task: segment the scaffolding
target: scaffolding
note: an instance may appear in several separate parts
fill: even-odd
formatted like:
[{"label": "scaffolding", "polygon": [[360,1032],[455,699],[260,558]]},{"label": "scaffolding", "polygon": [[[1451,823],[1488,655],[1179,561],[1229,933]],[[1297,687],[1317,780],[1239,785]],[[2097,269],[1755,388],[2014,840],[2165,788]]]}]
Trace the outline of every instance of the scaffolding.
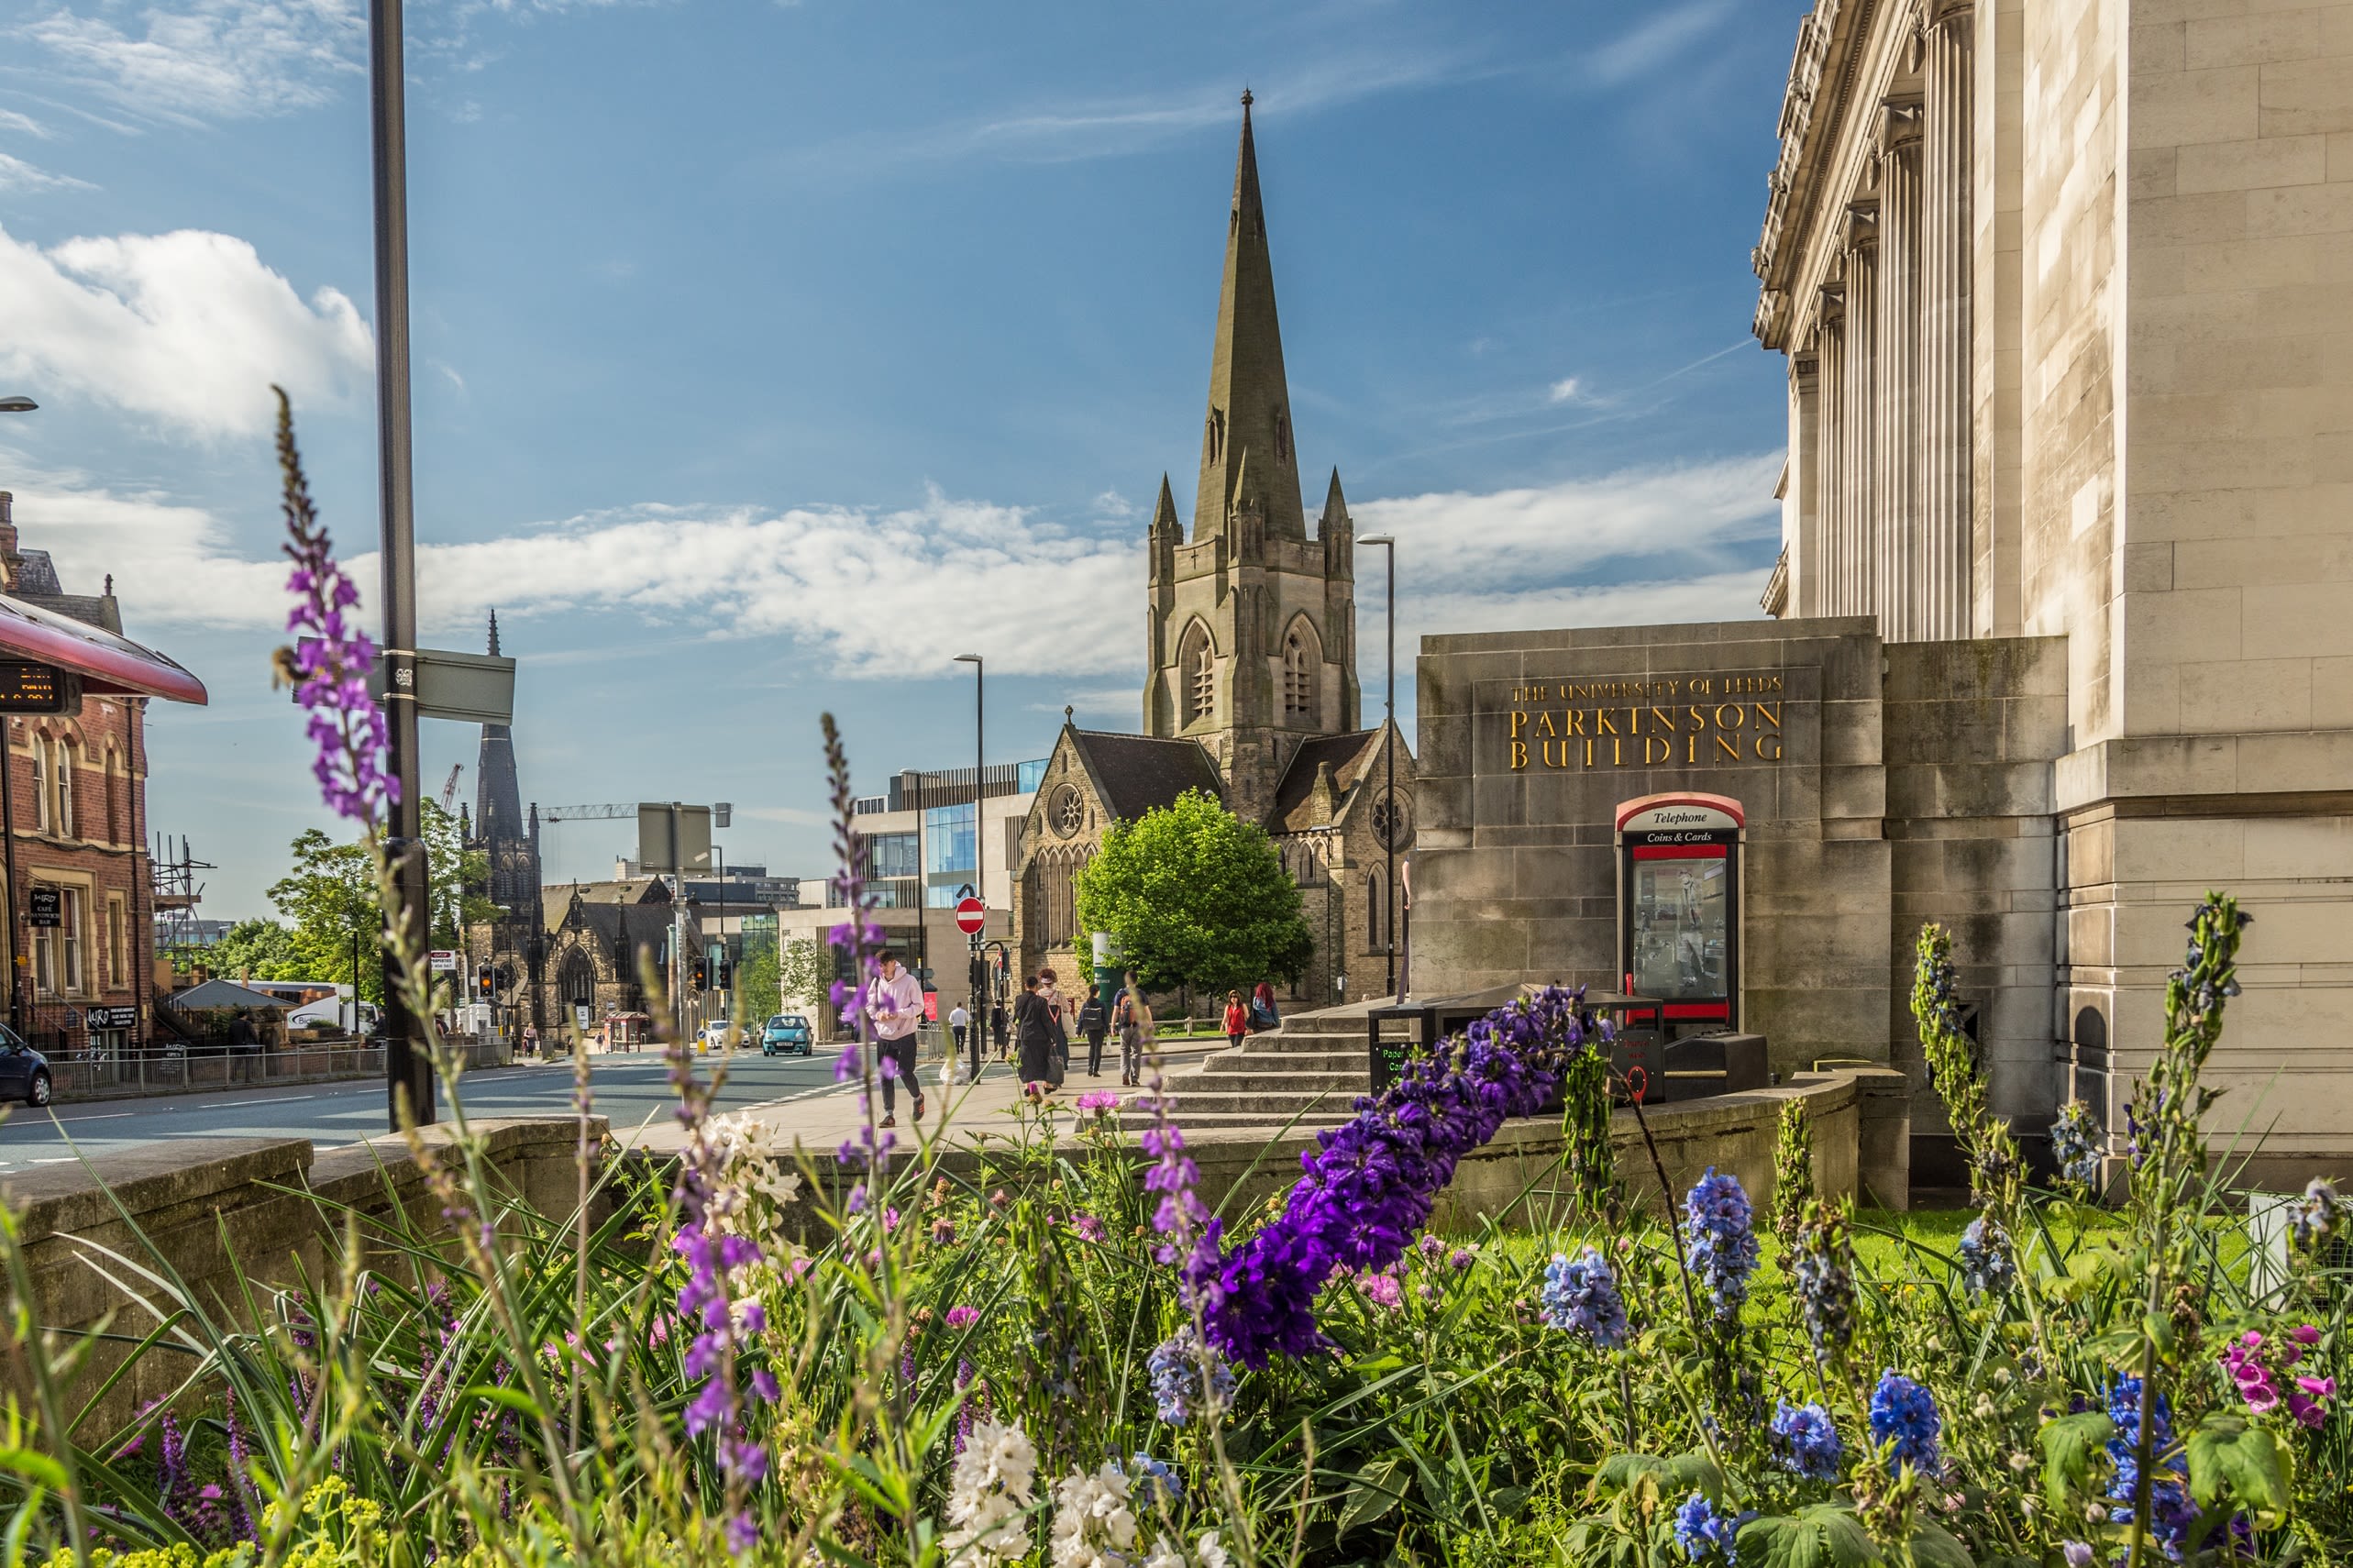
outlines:
[{"label": "scaffolding", "polygon": [[167,951],[193,944],[198,940],[195,911],[201,900],[204,887],[196,873],[217,868],[216,865],[193,858],[186,836],[179,837],[175,852],[171,835],[158,834],[150,859],[157,947]]}]

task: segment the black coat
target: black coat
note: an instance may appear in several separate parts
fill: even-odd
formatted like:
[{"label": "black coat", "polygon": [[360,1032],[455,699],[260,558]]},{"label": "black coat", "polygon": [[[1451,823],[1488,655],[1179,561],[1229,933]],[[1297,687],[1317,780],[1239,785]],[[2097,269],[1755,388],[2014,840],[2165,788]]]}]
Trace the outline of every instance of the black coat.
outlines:
[{"label": "black coat", "polygon": [[1033,992],[1024,991],[1014,1002],[1013,1021],[1020,1077],[1023,1084],[1057,1081],[1056,1059],[1067,1052],[1067,1036],[1056,1010]]}]

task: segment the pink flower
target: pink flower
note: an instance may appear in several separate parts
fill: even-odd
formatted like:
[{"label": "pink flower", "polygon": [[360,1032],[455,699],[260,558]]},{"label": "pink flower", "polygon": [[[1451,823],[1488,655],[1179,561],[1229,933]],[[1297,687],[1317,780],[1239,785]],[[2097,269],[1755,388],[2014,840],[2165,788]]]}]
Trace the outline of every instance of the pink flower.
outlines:
[{"label": "pink flower", "polygon": [[2336,1390],[2334,1377],[2300,1377],[2294,1380],[2300,1392],[2292,1391],[2286,1397],[2291,1416],[2304,1427],[2316,1429],[2325,1423],[2326,1412],[2320,1401],[2333,1397]]},{"label": "pink flower", "polygon": [[978,1322],[981,1315],[978,1309],[967,1305],[961,1304],[950,1309],[945,1316],[946,1326],[951,1330],[960,1331]]},{"label": "pink flower", "polygon": [[2308,1324],[2302,1324],[2288,1331],[2288,1337],[2302,1346],[2310,1346],[2317,1343],[2320,1337],[2320,1331],[2314,1326]]},{"label": "pink flower", "polygon": [[1106,1234],[1104,1223],[1099,1218],[1090,1213],[1080,1213],[1071,1216],[1068,1222],[1071,1228],[1083,1239],[1091,1242],[1100,1242]]},{"label": "pink flower", "polygon": [[1394,1309],[1401,1305],[1403,1295],[1399,1280],[1393,1275],[1383,1273],[1369,1273],[1360,1276],[1357,1288],[1370,1300],[1382,1307]]},{"label": "pink flower", "polygon": [[1077,1109],[1082,1112],[1100,1114],[1117,1110],[1118,1104],[1118,1094],[1110,1090],[1098,1090],[1083,1094],[1077,1100]]}]

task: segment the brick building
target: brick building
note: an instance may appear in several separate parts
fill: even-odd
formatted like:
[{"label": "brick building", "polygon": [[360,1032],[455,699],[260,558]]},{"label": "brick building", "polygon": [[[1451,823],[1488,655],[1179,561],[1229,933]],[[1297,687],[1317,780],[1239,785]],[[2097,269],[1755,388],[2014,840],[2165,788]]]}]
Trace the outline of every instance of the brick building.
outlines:
[{"label": "brick building", "polygon": [[[61,712],[6,713],[5,862],[0,867],[8,909],[5,956],[10,979],[9,1013],[19,1032],[48,1051],[116,1050],[145,1038],[151,1011],[152,880],[147,850],[145,711],[150,697],[116,689],[92,667],[83,666],[78,703],[70,694]],[[13,496],[0,491],[0,591],[12,632],[65,646],[68,656],[45,660],[72,669],[71,650],[79,646],[98,661],[127,660],[176,672],[178,668],[125,639],[110,576],[98,594],[67,592],[47,551],[22,546],[13,513]],[[0,657],[26,657],[27,646],[12,638]]]}]

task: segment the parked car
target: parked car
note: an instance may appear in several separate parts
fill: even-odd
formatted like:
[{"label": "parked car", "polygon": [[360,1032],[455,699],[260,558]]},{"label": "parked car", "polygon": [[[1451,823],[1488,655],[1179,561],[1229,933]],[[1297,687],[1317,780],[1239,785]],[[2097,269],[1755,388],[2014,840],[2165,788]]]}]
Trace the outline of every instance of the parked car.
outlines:
[{"label": "parked car", "polygon": [[799,1015],[776,1015],[768,1021],[762,1034],[762,1053],[764,1056],[772,1056],[780,1053],[810,1055],[813,1054],[813,1032],[805,1017]]},{"label": "parked car", "polygon": [[0,1025],[0,1097],[20,1098],[30,1106],[42,1107],[50,1103],[52,1092],[52,1078],[48,1059],[5,1025]]},{"label": "parked car", "polygon": [[735,1028],[729,1020],[721,1019],[709,1021],[702,1026],[698,1041],[698,1049],[704,1052],[717,1052],[726,1050],[735,1034]]}]

